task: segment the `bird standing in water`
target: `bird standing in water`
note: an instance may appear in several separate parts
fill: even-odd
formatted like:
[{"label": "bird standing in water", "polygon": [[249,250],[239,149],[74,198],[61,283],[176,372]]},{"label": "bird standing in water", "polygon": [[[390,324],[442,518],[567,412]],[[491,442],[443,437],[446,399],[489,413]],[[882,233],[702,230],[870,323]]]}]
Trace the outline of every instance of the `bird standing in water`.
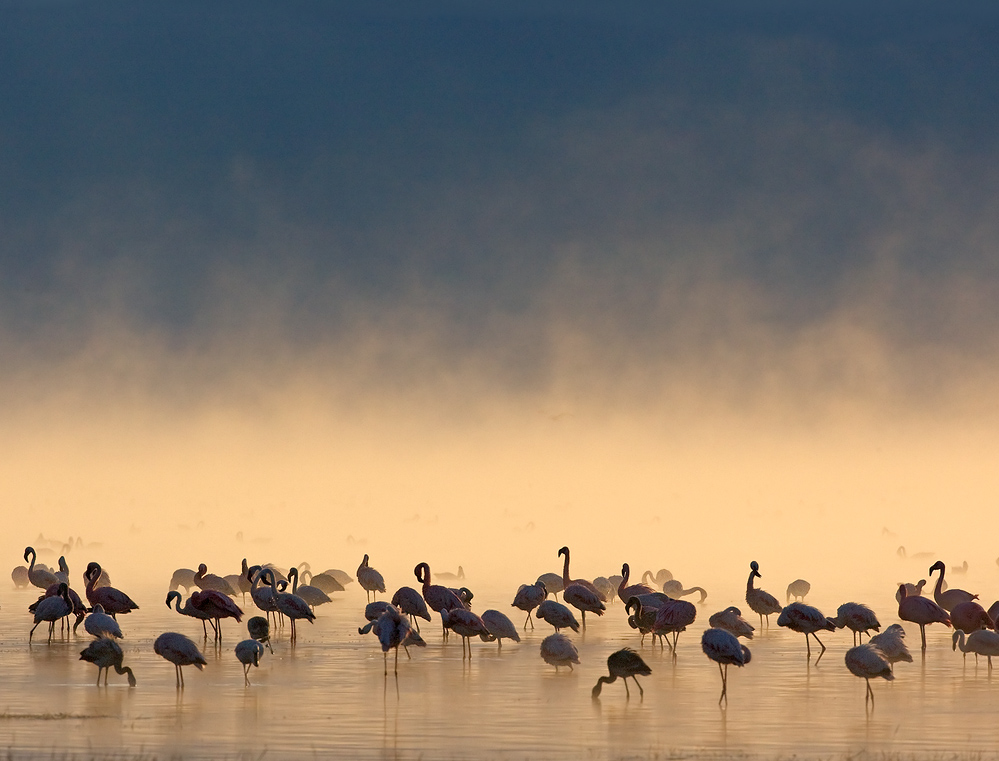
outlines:
[{"label": "bird standing in water", "polygon": [[610,655],[607,660],[609,676],[600,677],[592,690],[591,696],[595,699],[599,697],[603,684],[611,684],[618,678],[622,678],[626,689],[626,697],[630,699],[630,690],[628,689],[627,678],[631,677],[639,688],[641,697],[644,697],[644,691],[637,679],[638,675],[647,676],[651,674],[651,669],[635,651],[629,648],[623,648]]}]

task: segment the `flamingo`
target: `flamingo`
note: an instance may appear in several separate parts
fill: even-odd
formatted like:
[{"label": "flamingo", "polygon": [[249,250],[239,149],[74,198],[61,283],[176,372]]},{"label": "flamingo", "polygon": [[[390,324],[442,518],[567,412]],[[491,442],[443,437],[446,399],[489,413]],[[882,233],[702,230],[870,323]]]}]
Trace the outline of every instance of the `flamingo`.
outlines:
[{"label": "flamingo", "polygon": [[263,657],[264,650],[262,644],[255,639],[250,638],[239,642],[236,646],[234,651],[236,657],[244,667],[244,676],[245,686],[250,686],[248,674],[251,667],[259,667],[259,659]]},{"label": "flamingo", "polygon": [[622,578],[617,590],[617,593],[623,603],[627,603],[630,598],[639,595],[656,593],[658,590],[644,583],[639,583],[628,586],[628,582],[630,577],[630,567],[628,563],[622,564]]},{"label": "flamingo", "polygon": [[558,593],[563,591],[563,584],[561,575],[554,573],[544,573],[539,576],[537,581],[544,584],[548,593],[558,599]]},{"label": "flamingo", "polygon": [[969,565],[967,560],[964,560],[961,566],[952,566],[951,570],[952,574],[958,575],[962,575],[968,572]]},{"label": "flamingo", "polygon": [[894,675],[888,660],[876,646],[870,643],[863,643],[848,650],[845,656],[845,663],[849,671],[857,677],[864,678],[866,682],[865,701],[865,707],[869,699],[873,708],[874,694],[870,684],[870,679],[880,677],[890,681],[894,680]]},{"label": "flamingo", "polygon": [[563,600],[582,612],[582,624],[584,629],[586,628],[585,615],[587,611],[594,613],[601,617],[606,609],[598,592],[591,582],[584,580],[572,580],[569,576],[569,550],[566,546],[559,549],[559,555],[565,555],[563,574]]},{"label": "flamingo", "polygon": [[211,589],[196,592],[188,598],[190,605],[214,621],[215,635],[215,641],[222,643],[221,618],[235,618],[238,624],[241,620],[243,612],[228,596],[221,592]]},{"label": "flamingo", "polygon": [[471,658],[471,637],[479,636],[488,641],[490,633],[478,615],[462,607],[449,610],[441,610],[442,621],[446,627],[454,631],[462,637],[463,653],[464,658],[466,643],[469,660]]},{"label": "flamingo", "polygon": [[965,640],[965,633],[960,630],[955,631],[952,636],[953,649],[960,647],[963,653],[972,652],[986,656],[988,660],[988,670],[992,670],[991,658],[999,655],[999,633],[991,630],[983,629],[972,632],[967,637],[967,644]]},{"label": "flamingo", "polygon": [[820,660],[826,649],[825,645],[817,637],[816,632],[822,630],[834,631],[836,627],[832,620],[824,616],[819,609],[800,602],[793,602],[782,610],[777,622],[778,626],[782,626],[805,635],[807,655],[810,659],[810,644],[808,638],[810,634],[822,648],[816,663]]},{"label": "flamingo", "polygon": [[[914,584],[903,582],[897,582],[898,587],[905,587],[906,595],[910,597],[921,596],[922,590],[926,583],[926,579],[921,579],[918,583]],[[897,602],[901,602],[902,594],[901,589],[897,589],[895,597]]]},{"label": "flamingo", "polygon": [[[431,573],[429,563],[421,562],[414,569],[414,573],[418,582],[422,583],[422,592],[424,599],[432,610],[439,613],[448,610],[465,607],[464,603],[454,592],[443,586],[430,584]],[[442,634],[446,638],[447,628],[442,615]]]},{"label": "flamingo", "polygon": [[249,592],[252,585],[247,575],[248,566],[247,559],[243,558],[241,562],[241,572],[238,574],[229,574],[223,577],[224,581],[229,584],[231,588],[241,595],[245,605],[245,597],[247,592]]},{"label": "flamingo", "polygon": [[415,624],[417,633],[420,631],[417,618],[422,618],[428,621],[432,620],[430,613],[425,600],[419,592],[411,587],[403,586],[398,589],[392,597],[391,604],[399,608],[401,612],[409,616],[411,624]]},{"label": "flamingo", "polygon": [[345,585],[332,575],[325,572],[320,574],[312,576],[310,580],[310,584],[320,589],[324,592],[328,594],[345,591]]},{"label": "flamingo", "polygon": [[690,602],[672,599],[663,604],[658,610],[652,628],[652,633],[659,636],[661,648],[664,635],[672,634],[671,651],[676,658],[676,646],[679,633],[685,631],[686,627],[692,624],[696,618],[696,607]]},{"label": "flamingo", "polygon": [[355,578],[343,570],[330,568],[324,571],[319,575],[322,576],[332,577],[343,589],[332,591],[344,591],[348,584],[353,583]]},{"label": "flamingo", "polygon": [[681,582],[675,579],[673,579],[663,584],[663,592],[674,599],[686,596],[697,592],[701,595],[698,601],[699,604],[704,602],[707,596],[707,592],[702,587],[696,586],[689,588],[684,588]]},{"label": "flamingo", "polygon": [[[297,568],[293,568],[289,570],[289,577],[292,581],[292,593],[302,598],[310,607],[314,611],[315,607],[322,604],[331,603],[332,599],[322,590],[310,584],[299,584],[299,572]],[[311,572],[307,570],[303,572],[303,579],[307,573],[311,580]]]},{"label": "flamingo", "polygon": [[786,602],[790,603],[792,597],[802,602],[804,598],[810,592],[810,583],[803,579],[797,579],[789,584],[787,588],[787,597]]},{"label": "flamingo", "polygon": [[888,661],[892,668],[895,662],[910,662],[914,661],[904,642],[905,632],[903,627],[896,623],[887,627],[885,631],[870,638],[869,643],[877,647]]},{"label": "flamingo", "polygon": [[240,593],[227,581],[223,578],[215,574],[211,574],[207,573],[207,564],[201,563],[193,578],[194,583],[203,591],[216,591],[229,596],[235,596]]},{"label": "flamingo", "polygon": [[[71,614],[77,615],[77,620],[73,627],[74,633],[83,619],[86,615],[87,609],[83,604],[78,594],[67,584],[67,588],[66,592],[72,609],[63,618],[67,618]],[[28,611],[32,613],[36,611],[42,600],[60,595],[60,582],[49,587],[42,596],[40,596],[36,602],[28,606]],[[61,620],[60,631],[65,622]]]},{"label": "flamingo", "polygon": [[525,631],[529,621],[533,630],[534,626],[530,612],[540,605],[547,597],[548,591],[543,581],[539,580],[533,584],[524,584],[519,587],[511,606],[527,612],[527,617],[525,621],[524,627]]},{"label": "flamingo", "polygon": [[[378,638],[383,651],[384,675],[387,676],[387,653],[389,649],[395,649],[395,658],[394,673],[398,676],[398,648],[401,644],[408,652],[408,645],[425,647],[426,643],[418,633],[414,631],[399,609],[393,605],[389,605],[375,621],[370,623],[369,627]],[[359,629],[359,633],[365,633],[365,629]]]},{"label": "flamingo", "polygon": [[579,624],[570,609],[564,605],[552,600],[546,600],[537,607],[535,617],[545,621],[552,625],[557,633],[563,628],[571,628],[574,632],[579,632]]},{"label": "flamingo", "polygon": [[356,574],[359,585],[364,588],[370,601],[372,592],[377,600],[377,592],[385,593],[385,586],[383,577],[377,570],[369,566],[369,555],[365,554],[361,563],[358,567]]},{"label": "flamingo", "polygon": [[750,624],[742,617],[740,609],[734,606],[731,606],[721,611],[714,614],[709,618],[709,626],[713,628],[718,628],[723,629],[738,637],[753,639],[754,627]]},{"label": "flamingo", "polygon": [[165,632],[157,637],[154,643],[154,652],[175,665],[177,681],[176,685],[178,689],[184,689],[184,681],[182,671],[183,666],[193,665],[201,671],[208,663],[192,640],[182,634],[174,632]]},{"label": "flamingo", "polygon": [[171,590],[166,597],[166,606],[171,608],[171,601],[176,600],[175,610],[179,613],[202,621],[205,640],[207,637],[207,633],[206,622],[210,623],[215,629],[215,624],[209,614],[194,607],[190,598],[184,603],[184,607],[181,609],[181,602],[182,596],[180,592],[176,590]]},{"label": "flamingo", "polygon": [[115,619],[105,613],[102,606],[99,604],[94,606],[93,611],[84,619],[84,627],[86,631],[94,637],[115,638],[123,638],[123,634],[119,625]]},{"label": "flamingo", "polygon": [[[270,615],[277,612],[275,601],[276,589],[270,585],[270,581],[263,567],[256,565],[248,569],[247,574],[251,580],[250,596],[257,608],[265,613],[269,620]],[[261,582],[267,586],[260,586]]]},{"label": "flamingo", "polygon": [[248,632],[251,638],[261,643],[265,644],[273,655],[273,649],[270,640],[269,634],[270,624],[266,617],[254,616],[249,619],[247,623]]},{"label": "flamingo", "polygon": [[100,686],[102,670],[104,674],[104,684],[107,685],[107,680],[110,669],[113,667],[118,675],[127,674],[129,687],[136,687],[136,680],[131,668],[122,666],[123,658],[123,652],[120,646],[112,639],[105,637],[99,637],[90,643],[85,649],[80,652],[80,659],[94,664],[98,666],[97,686]]},{"label": "flamingo", "polygon": [[953,627],[969,634],[979,629],[986,628],[990,629],[994,627],[995,621],[980,604],[972,600],[959,603],[950,611],[950,617]]},{"label": "flamingo", "polygon": [[68,584],[70,583],[68,564],[64,555],[59,557],[58,562],[59,571],[54,574],[59,582],[64,582]]},{"label": "flamingo", "polygon": [[931,578],[934,570],[939,570],[940,574],[934,589],[934,599],[940,607],[949,612],[959,603],[968,601],[978,599],[978,595],[959,589],[953,588],[944,590],[943,586],[944,582],[945,566],[944,562],[938,560],[930,567],[929,572]]},{"label": "flamingo", "polygon": [[45,590],[52,586],[60,583],[60,581],[53,572],[44,568],[36,567],[36,552],[33,547],[29,546],[24,549],[24,560],[29,563],[27,570],[28,578],[31,584],[41,589]]},{"label": "flamingo", "polygon": [[630,699],[630,690],[628,689],[627,678],[631,677],[639,688],[641,697],[644,698],[644,691],[637,679],[638,675],[648,676],[652,673],[650,668],[636,652],[629,648],[624,648],[611,654],[607,660],[609,675],[600,677],[590,693],[593,700],[599,697],[603,684],[613,683],[618,678],[622,679],[626,688],[626,698]]},{"label": "flamingo", "polygon": [[702,634],[701,643],[702,650],[708,658],[714,661],[718,664],[722,682],[722,689],[719,701],[719,705],[723,699],[727,702],[727,669],[729,665],[743,666],[751,661],[751,653],[748,647],[740,643],[735,635],[730,632],[720,628],[709,628]]},{"label": "flamingo", "polygon": [[880,631],[880,624],[874,612],[868,606],[858,603],[848,602],[839,606],[836,617],[830,619],[837,629],[850,628],[853,634],[854,645],[858,644],[857,640],[858,636],[867,633],[869,637],[872,629],[876,632]]},{"label": "flamingo", "polygon": [[620,585],[620,579],[619,577],[617,583],[613,583],[608,577],[598,576],[591,581],[597,590],[603,601],[608,601],[612,603],[617,593],[618,586]]},{"label": "flamingo", "polygon": [[541,642],[540,652],[541,658],[550,665],[555,666],[557,673],[560,666],[567,666],[573,671],[573,663],[580,663],[576,647],[568,637],[560,633],[556,633],[548,636]]},{"label": "flamingo", "polygon": [[[646,635],[652,634],[654,646],[656,637],[663,638],[653,630],[659,608],[652,605],[646,605],[638,595],[629,599],[624,607],[628,615],[628,625],[638,630],[642,636],[642,645]],[[645,594],[646,598],[651,597]]]},{"label": "flamingo", "polygon": [[113,587],[109,586],[97,587],[97,582],[102,574],[102,569],[99,563],[90,562],[83,576],[86,583],[86,596],[91,605],[101,604],[106,613],[116,618],[116,614],[126,614],[139,607],[128,595]]},{"label": "flamingo", "polygon": [[897,550],[897,555],[903,559],[926,560],[934,557],[934,553],[930,552],[918,552],[911,555],[908,554],[904,546],[899,546]]},{"label": "flamingo", "polygon": [[664,584],[674,578],[672,573],[668,569],[662,568],[654,574],[650,570],[646,570],[643,574],[641,582],[657,586],[661,589]]},{"label": "flamingo", "polygon": [[[311,623],[316,619],[315,615],[304,600],[295,594],[275,591],[274,600],[277,611],[288,617],[291,623],[291,633],[290,642],[294,644],[297,640],[296,623],[297,619],[304,619]],[[265,573],[269,575],[272,587],[276,585],[276,578],[273,570],[266,568]],[[384,591],[384,584],[380,591]]]},{"label": "flamingo", "polygon": [[925,626],[932,623],[943,623],[949,627],[951,623],[948,612],[936,603],[923,596],[909,597],[905,592],[905,587],[900,587],[901,597],[898,608],[898,615],[901,620],[913,622],[919,625],[921,636],[921,648],[924,653],[926,649]]},{"label": "flamingo", "polygon": [[498,649],[502,648],[502,638],[508,638],[520,643],[520,637],[515,626],[507,616],[498,610],[491,609],[483,612],[480,617],[481,622],[487,630],[490,636],[498,642]]},{"label": "flamingo", "polygon": [[753,560],[750,565],[751,571],[747,582],[746,599],[747,604],[752,610],[760,615],[761,631],[763,627],[763,620],[765,615],[769,628],[769,615],[782,612],[783,608],[775,597],[764,591],[753,586],[754,578],[758,577],[762,578],[757,561]]},{"label": "flamingo", "polygon": [[31,585],[28,573],[28,567],[19,565],[13,569],[11,575],[15,588],[26,588]]},{"label": "flamingo", "polygon": [[58,583],[58,594],[45,597],[39,601],[34,611],[34,625],[29,633],[29,643],[30,643],[35,629],[43,621],[49,622],[49,635],[48,640],[50,644],[53,635],[55,622],[69,615],[73,609],[73,605],[68,593],[68,586],[64,583]]}]

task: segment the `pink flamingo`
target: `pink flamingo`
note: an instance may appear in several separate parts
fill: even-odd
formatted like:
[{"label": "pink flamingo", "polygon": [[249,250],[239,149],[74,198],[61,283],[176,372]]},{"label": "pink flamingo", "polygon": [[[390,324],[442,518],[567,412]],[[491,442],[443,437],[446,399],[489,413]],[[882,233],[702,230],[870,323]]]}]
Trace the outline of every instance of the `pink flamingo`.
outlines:
[{"label": "pink flamingo", "polygon": [[86,583],[85,595],[92,606],[98,604],[102,605],[106,613],[116,618],[116,614],[126,614],[139,607],[128,595],[111,586],[96,587],[96,584],[102,573],[102,569],[99,563],[90,562],[83,576]]},{"label": "pink flamingo", "polygon": [[926,649],[925,626],[932,623],[943,623],[950,628],[951,622],[948,612],[932,600],[922,596],[915,596],[911,597],[906,594],[904,586],[900,587],[901,597],[898,608],[899,619],[919,624],[921,636],[921,648],[924,653]]}]

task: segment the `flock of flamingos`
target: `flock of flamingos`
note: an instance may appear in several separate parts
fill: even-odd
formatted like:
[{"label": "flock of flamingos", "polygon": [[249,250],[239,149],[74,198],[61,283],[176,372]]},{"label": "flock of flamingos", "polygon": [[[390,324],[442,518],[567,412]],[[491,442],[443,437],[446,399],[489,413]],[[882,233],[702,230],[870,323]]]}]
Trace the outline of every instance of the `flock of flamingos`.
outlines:
[{"label": "flock of flamingos", "polygon": [[[243,667],[245,684],[249,685],[249,672],[272,646],[270,632],[287,619],[290,645],[297,640],[296,621],[314,621],[316,609],[356,580],[369,597],[360,634],[374,633],[384,655],[386,676],[389,651],[394,651],[394,672],[398,674],[398,648],[426,647],[417,619],[432,620],[431,611],[440,615],[443,641],[452,633],[461,638],[464,658],[475,636],[485,641],[520,640],[518,628],[502,611],[472,612],[472,591],[461,585],[465,572],[432,574],[428,563],[419,563],[413,571],[419,587],[401,586],[388,601],[376,599],[387,590],[382,576],[365,556],[353,576],[335,568],[316,575],[301,567],[283,571],[270,564],[249,566],[244,558],[241,573],[223,577],[209,573],[205,563],[196,570],[178,569],[171,579],[165,604],[201,622],[207,643],[209,625],[220,648],[223,618],[242,622],[244,613],[235,600],[248,596],[261,613],[246,622],[249,637],[235,645],[234,654]],[[571,578],[569,549],[562,546],[563,574],[548,573],[517,589],[510,606],[526,614],[524,629],[541,619],[555,630],[540,643],[540,658],[557,669],[579,663],[577,648],[563,630],[579,631],[586,626],[586,614],[602,616],[616,596],[623,604],[630,626],[676,656],[677,638],[697,620],[697,605],[681,598],[698,592],[702,604],[708,594],[699,587],[684,589],[667,570],[645,572],[641,582],[632,583],[627,562],[619,576],[589,580]],[[64,556],[55,570],[37,562],[34,547],[24,549],[25,566],[17,566],[11,574],[16,587],[37,587],[43,594],[27,608],[34,621],[27,638],[31,644],[38,626],[47,622],[49,643],[56,634],[56,625],[69,636],[81,625],[92,638],[79,657],[98,666],[97,684],[106,683],[112,668],[134,687],[136,680],[116,640],[123,636],[117,618],[139,608],[133,600],[114,585],[99,563],[90,562],[83,574],[83,597],[72,588]],[[844,603],[831,618],[803,601],[811,586],[800,578],[787,587],[785,604],[755,584],[762,575],[757,561],[750,562],[745,598],[752,621],[769,628],[771,615],[777,615],[776,624],[804,635],[809,659],[814,638],[821,658],[826,649],[817,633],[845,628],[852,630],[855,645],[846,652],[845,665],[851,673],[866,680],[865,703],[875,701],[870,679],[894,680],[893,665],[900,661],[912,662],[901,624],[892,624],[883,631],[873,611],[862,603]],[[953,648],[987,657],[999,656],[999,600],[986,611],[971,592],[945,585],[945,563],[936,560],[929,568],[930,580],[937,573],[932,599],[922,594],[925,579],[916,584],[899,583],[896,595],[899,619],[919,626],[922,650],[926,649],[925,626],[937,623],[953,628]],[[751,661],[750,649],[740,640],[752,639],[755,628],[734,605],[711,615],[700,639],[704,655],[718,664],[721,680],[719,703],[727,699],[728,665],[743,667]],[[184,687],[182,666],[204,667],[208,663],[192,638],[177,632],[165,632],[155,639],[154,652],[175,665],[177,689]],[[604,685],[622,679],[629,699],[628,677],[645,696],[638,678],[652,671],[636,651],[626,647],[607,657],[608,675],[600,678],[591,693],[597,699]]]}]

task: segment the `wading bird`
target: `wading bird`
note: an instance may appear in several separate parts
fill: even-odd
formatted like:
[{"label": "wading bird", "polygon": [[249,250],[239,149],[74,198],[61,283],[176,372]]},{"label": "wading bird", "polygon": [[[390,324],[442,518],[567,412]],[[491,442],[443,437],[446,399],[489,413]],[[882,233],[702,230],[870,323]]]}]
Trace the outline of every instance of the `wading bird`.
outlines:
[{"label": "wading bird", "polygon": [[123,658],[123,652],[118,644],[113,640],[106,637],[99,637],[90,643],[80,654],[80,659],[98,665],[97,687],[101,682],[101,672],[104,671],[104,684],[107,685],[109,671],[113,667],[118,675],[127,674],[129,686],[134,687],[137,683],[131,668],[122,666]]},{"label": "wading bird", "polygon": [[251,667],[259,667],[259,660],[263,655],[263,645],[255,639],[248,639],[239,642],[236,646],[234,651],[236,657],[244,667],[244,677],[245,687],[250,685],[248,674]]},{"label": "wading bird", "polygon": [[527,617],[523,628],[526,630],[529,621],[533,630],[534,626],[531,616],[531,612],[547,599],[548,591],[543,581],[539,580],[533,584],[524,584],[519,587],[511,606],[527,612]]},{"label": "wading bird", "polygon": [[870,683],[871,678],[881,677],[889,681],[893,680],[894,676],[889,662],[878,648],[870,643],[864,643],[849,649],[845,656],[845,662],[849,671],[857,677],[864,678],[866,682],[865,705],[870,701],[873,709],[874,695]]},{"label": "wading bird", "polygon": [[722,690],[719,699],[719,705],[723,700],[727,701],[727,669],[729,665],[743,666],[751,661],[751,653],[748,647],[740,643],[735,635],[723,629],[717,628],[709,628],[703,633],[701,641],[702,650],[709,659],[717,662],[722,680]]},{"label": "wading bird", "polygon": [[560,633],[556,633],[546,637],[541,643],[540,654],[543,660],[550,665],[555,666],[557,673],[560,666],[567,666],[573,671],[573,663],[580,663],[576,647],[568,637]]},{"label": "wading bird", "polygon": [[784,608],[777,621],[778,625],[805,635],[807,656],[810,657],[810,646],[808,638],[810,634],[822,648],[816,663],[820,660],[826,649],[825,645],[817,637],[816,632],[821,630],[834,631],[836,627],[832,620],[824,616],[819,609],[799,602],[793,602]]},{"label": "wading bird", "polygon": [[757,561],[753,560],[750,565],[751,570],[747,581],[746,600],[748,607],[760,616],[762,631],[764,617],[766,617],[767,627],[769,627],[769,615],[779,613],[783,610],[777,599],[763,590],[754,587],[753,582],[756,577],[762,578]]},{"label": "wading bird", "polygon": [[590,695],[595,699],[599,697],[603,684],[613,683],[618,678],[622,678],[626,689],[626,697],[630,699],[630,690],[628,689],[627,678],[631,677],[639,688],[641,697],[644,697],[644,691],[637,679],[638,675],[647,676],[651,674],[651,669],[636,652],[627,647],[610,654],[607,660],[609,676],[600,676]]},{"label": "wading bird", "polygon": [[183,666],[193,665],[201,671],[208,663],[192,640],[182,634],[174,632],[165,632],[157,637],[154,643],[154,652],[175,665],[176,672],[176,686],[180,689],[184,688],[184,681],[182,671]]},{"label": "wading bird", "polygon": [[919,625],[921,636],[921,648],[924,653],[926,649],[925,626],[934,623],[942,623],[950,627],[951,622],[947,611],[931,600],[923,596],[909,597],[905,592],[905,587],[900,587],[901,597],[898,608],[898,616],[901,620],[913,622]]},{"label": "wading bird", "polygon": [[357,568],[356,576],[359,584],[366,592],[369,602],[373,593],[377,600],[377,592],[385,593],[385,587],[384,580],[380,572],[369,566],[369,555],[365,554],[360,565]]}]

